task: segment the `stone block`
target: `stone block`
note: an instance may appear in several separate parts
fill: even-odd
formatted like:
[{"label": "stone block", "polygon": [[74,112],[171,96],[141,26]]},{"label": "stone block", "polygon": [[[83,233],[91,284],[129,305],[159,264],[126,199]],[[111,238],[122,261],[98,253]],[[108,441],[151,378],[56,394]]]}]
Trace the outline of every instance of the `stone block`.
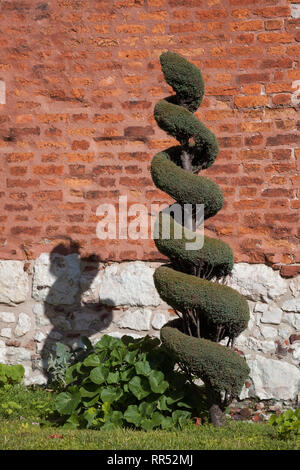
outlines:
[{"label": "stone block", "polygon": [[6,260],[2,260],[0,263],[0,302],[5,304],[10,305],[18,304],[25,301],[28,295],[29,291],[29,281],[27,273],[24,270],[24,264],[22,261]]}]

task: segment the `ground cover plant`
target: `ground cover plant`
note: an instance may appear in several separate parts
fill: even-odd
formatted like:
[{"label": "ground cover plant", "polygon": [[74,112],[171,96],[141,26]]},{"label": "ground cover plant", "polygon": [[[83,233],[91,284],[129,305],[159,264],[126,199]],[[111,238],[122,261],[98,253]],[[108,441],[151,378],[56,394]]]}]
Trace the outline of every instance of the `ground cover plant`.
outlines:
[{"label": "ground cover plant", "polygon": [[67,369],[65,379],[66,387],[64,391],[58,394],[55,401],[56,409],[63,419],[65,428],[82,428],[109,429],[121,426],[134,427],[138,429],[149,430],[156,428],[167,429],[178,426],[182,428],[191,418],[201,412],[199,408],[201,401],[197,400],[184,373],[174,370],[174,360],[168,355],[158,339],[147,336],[141,339],[134,339],[129,336],[123,336],[121,340],[116,339],[108,335],[104,335],[94,346],[89,342],[84,360],[78,361]]},{"label": "ground cover plant", "polygon": [[[238,396],[249,373],[249,369],[245,360],[232,349],[234,340],[247,326],[249,318],[249,307],[246,299],[233,289],[216,282],[211,282],[229,274],[233,266],[233,253],[230,247],[222,241],[206,236],[202,248],[190,250],[192,241],[201,246],[200,234],[195,234],[197,226],[197,204],[204,204],[204,220],[216,215],[223,205],[223,194],[219,186],[211,180],[203,176],[198,176],[197,172],[212,166],[218,154],[218,144],[215,135],[200,122],[194,114],[200,105],[204,95],[204,82],[200,69],[176,53],[166,52],[159,57],[166,82],[173,88],[175,94],[159,101],[154,108],[154,116],[158,126],[180,142],[179,146],[172,147],[158,153],[152,159],[151,172],[154,183],[159,189],[168,193],[183,209],[183,213],[187,214],[186,204],[193,205],[182,226],[177,220],[171,205],[169,212],[165,210],[160,213],[156,222],[156,245],[159,251],[170,258],[171,263],[156,269],[154,276],[155,286],[161,298],[173,308],[178,317],[161,328],[161,340],[183,370],[192,377],[198,377],[204,382],[210,402],[211,419],[214,424],[222,425],[225,407]],[[163,236],[167,224],[170,229],[170,237]],[[228,348],[217,343],[226,338]]]},{"label": "ground cover plant", "polygon": [[270,424],[276,427],[279,436],[284,439],[289,437],[294,436],[300,440],[300,408],[294,410],[290,409],[282,413],[278,416],[274,415],[270,417]]},{"label": "ground cover plant", "polygon": [[8,418],[12,420],[16,419],[20,421],[25,420],[29,420],[29,422],[37,422],[41,424],[53,425],[50,420],[55,414],[55,393],[51,388],[50,390],[45,387],[35,386],[26,386],[22,384],[16,384],[6,389],[0,387],[0,420]]},{"label": "ground cover plant", "polygon": [[0,391],[2,387],[4,390],[8,390],[12,385],[20,384],[24,376],[25,370],[23,366],[21,365],[16,365],[0,364]]}]

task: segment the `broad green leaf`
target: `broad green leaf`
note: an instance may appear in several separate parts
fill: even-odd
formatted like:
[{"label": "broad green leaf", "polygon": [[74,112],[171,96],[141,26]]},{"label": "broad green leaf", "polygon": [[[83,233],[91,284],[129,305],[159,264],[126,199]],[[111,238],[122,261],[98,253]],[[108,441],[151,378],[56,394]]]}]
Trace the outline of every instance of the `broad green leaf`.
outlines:
[{"label": "broad green leaf", "polygon": [[120,370],[120,379],[125,382],[127,382],[131,380],[135,375],[135,368],[133,367],[129,367],[131,368],[127,368],[124,370]]},{"label": "broad green leaf", "polygon": [[147,402],[145,401],[141,403],[140,404],[138,408],[141,415],[141,416],[146,417],[151,416],[156,406],[156,403],[154,402]]},{"label": "broad green leaf", "polygon": [[96,343],[95,348],[96,349],[107,349],[111,350],[115,347],[118,346],[120,341],[117,339],[111,336],[106,334],[107,335],[103,335],[100,341]]},{"label": "broad green leaf", "polygon": [[150,384],[151,390],[155,393],[163,394],[169,386],[168,382],[164,380],[164,374],[160,371],[154,371],[156,370],[152,371],[148,378]]},{"label": "broad green leaf", "polygon": [[151,368],[148,361],[140,361],[135,364],[135,368],[136,372],[138,375],[149,376],[151,372]]},{"label": "broad green leaf", "polygon": [[77,364],[75,364],[67,368],[65,377],[65,381],[67,385],[71,383],[76,379],[77,375]]},{"label": "broad green leaf", "polygon": [[101,361],[99,357],[96,353],[92,353],[94,354],[91,354],[84,359],[83,364],[88,367],[96,367],[100,365],[101,363]]},{"label": "broad green leaf", "polygon": [[105,382],[107,378],[108,374],[108,369],[106,366],[102,365],[92,369],[89,376],[92,382],[96,384],[101,384]]},{"label": "broad green leaf", "polygon": [[140,424],[141,428],[147,431],[149,431],[153,429],[155,425],[150,418],[142,418]]},{"label": "broad green leaf", "polygon": [[100,393],[92,397],[83,397],[82,399],[82,403],[84,406],[84,407],[88,408],[94,405],[100,401]]},{"label": "broad green leaf", "polygon": [[129,389],[134,395],[138,400],[140,400],[148,396],[151,392],[147,378],[136,376],[132,378],[128,384]]},{"label": "broad green leaf", "polygon": [[134,364],[136,360],[136,357],[138,353],[138,350],[134,350],[132,351],[128,351],[126,355],[124,357],[124,361],[130,364]]},{"label": "broad green leaf", "polygon": [[120,375],[118,371],[116,372],[109,372],[107,378],[107,383],[110,384],[118,384],[120,380]]},{"label": "broad green leaf", "polygon": [[120,363],[120,365],[123,361],[123,359],[127,351],[127,349],[121,344],[123,343],[118,343],[123,346],[121,347],[119,346],[114,348],[111,352],[110,357],[110,359],[115,359],[115,361],[113,362]]},{"label": "broad green leaf", "polygon": [[111,405],[111,403],[109,402],[105,402],[103,403],[101,408],[104,414],[107,414],[109,412]]},{"label": "broad green leaf", "polygon": [[100,396],[102,401],[112,403],[120,399],[123,393],[123,392],[120,388],[110,387],[106,387],[101,391]]},{"label": "broad green leaf", "polygon": [[168,397],[164,395],[163,394],[160,398],[159,396],[157,407],[159,410],[166,411],[171,411],[171,408],[168,407]]},{"label": "broad green leaf", "polygon": [[68,392],[61,392],[56,398],[55,402],[55,406],[57,410],[60,414],[72,415],[75,410],[80,402],[81,401],[81,397],[79,392],[76,392],[72,394]]},{"label": "broad green leaf", "polygon": [[138,427],[140,424],[141,420],[141,416],[137,405],[129,405],[127,409],[124,414],[124,419],[128,422],[133,424]]},{"label": "broad green leaf", "polygon": [[100,389],[97,384],[96,384],[89,382],[79,388],[79,390],[81,397],[93,397],[99,393],[100,391]]},{"label": "broad green leaf", "polygon": [[83,417],[87,423],[87,428],[90,428],[93,424],[93,422],[95,418],[97,415],[97,409],[95,408],[90,408],[83,413]]},{"label": "broad green leaf", "polygon": [[173,422],[171,417],[170,416],[166,416],[165,418],[164,416],[161,422],[161,428],[164,429],[168,429],[173,428]]},{"label": "broad green leaf", "polygon": [[187,422],[191,417],[191,413],[187,411],[179,410],[177,410],[172,413],[172,417],[174,424],[177,424],[182,428],[184,424],[188,423]]},{"label": "broad green leaf", "polygon": [[163,414],[160,413],[156,411],[157,412],[154,412],[151,418],[151,420],[153,424],[154,427],[157,427],[161,425],[164,419],[164,418]]},{"label": "broad green leaf", "polygon": [[122,426],[123,422],[122,420],[123,416],[123,413],[120,411],[113,410],[115,411],[110,410],[108,414],[105,417],[105,422],[110,422],[118,426]]}]

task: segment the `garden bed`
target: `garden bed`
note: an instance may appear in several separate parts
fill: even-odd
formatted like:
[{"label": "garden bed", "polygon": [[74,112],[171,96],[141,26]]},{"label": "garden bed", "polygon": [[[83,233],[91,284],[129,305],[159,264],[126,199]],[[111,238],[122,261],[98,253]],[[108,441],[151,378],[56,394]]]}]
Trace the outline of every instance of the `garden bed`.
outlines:
[{"label": "garden bed", "polygon": [[[195,425],[200,422],[196,420],[180,429],[144,431],[127,428],[115,428],[114,430],[68,429],[59,426],[48,419],[50,413],[54,408],[55,397],[57,393],[41,387],[26,387],[22,385],[12,386],[7,392],[0,392],[0,450],[45,450],[49,449],[96,450],[255,450],[300,450],[300,440],[295,437],[286,439],[280,438],[276,429],[266,422],[236,421],[227,417],[226,423],[221,429],[208,424]],[[17,403],[18,407],[14,408],[13,403]]]}]

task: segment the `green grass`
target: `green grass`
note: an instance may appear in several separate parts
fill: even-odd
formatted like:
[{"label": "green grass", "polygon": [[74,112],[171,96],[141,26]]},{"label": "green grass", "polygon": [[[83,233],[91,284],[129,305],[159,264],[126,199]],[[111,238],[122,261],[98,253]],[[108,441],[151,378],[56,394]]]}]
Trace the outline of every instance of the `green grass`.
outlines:
[{"label": "green grass", "polygon": [[[275,429],[263,423],[231,422],[222,428],[217,429],[210,425],[196,426],[192,425],[183,430],[165,431],[152,431],[148,432],[131,430],[117,429],[113,432],[109,431],[81,430],[66,430],[62,428],[42,427],[22,421],[2,420],[0,424],[0,450],[52,450],[56,449],[89,450],[224,450],[300,450],[300,442],[295,439],[285,441],[278,439]],[[53,434],[64,437],[49,438]]]},{"label": "green grass", "polygon": [[[139,431],[128,429],[117,429],[113,431],[91,430],[69,430],[47,424],[41,425],[48,411],[54,409],[54,394],[40,388],[32,389],[20,385],[13,387],[7,392],[0,391],[0,450],[132,450],[300,450],[300,440],[295,439],[283,440],[279,438],[276,429],[265,423],[238,422],[229,420],[223,428],[216,428],[208,424],[197,426],[192,424],[182,430],[176,429],[169,431]],[[8,415],[2,404],[12,401],[22,406]]]}]

